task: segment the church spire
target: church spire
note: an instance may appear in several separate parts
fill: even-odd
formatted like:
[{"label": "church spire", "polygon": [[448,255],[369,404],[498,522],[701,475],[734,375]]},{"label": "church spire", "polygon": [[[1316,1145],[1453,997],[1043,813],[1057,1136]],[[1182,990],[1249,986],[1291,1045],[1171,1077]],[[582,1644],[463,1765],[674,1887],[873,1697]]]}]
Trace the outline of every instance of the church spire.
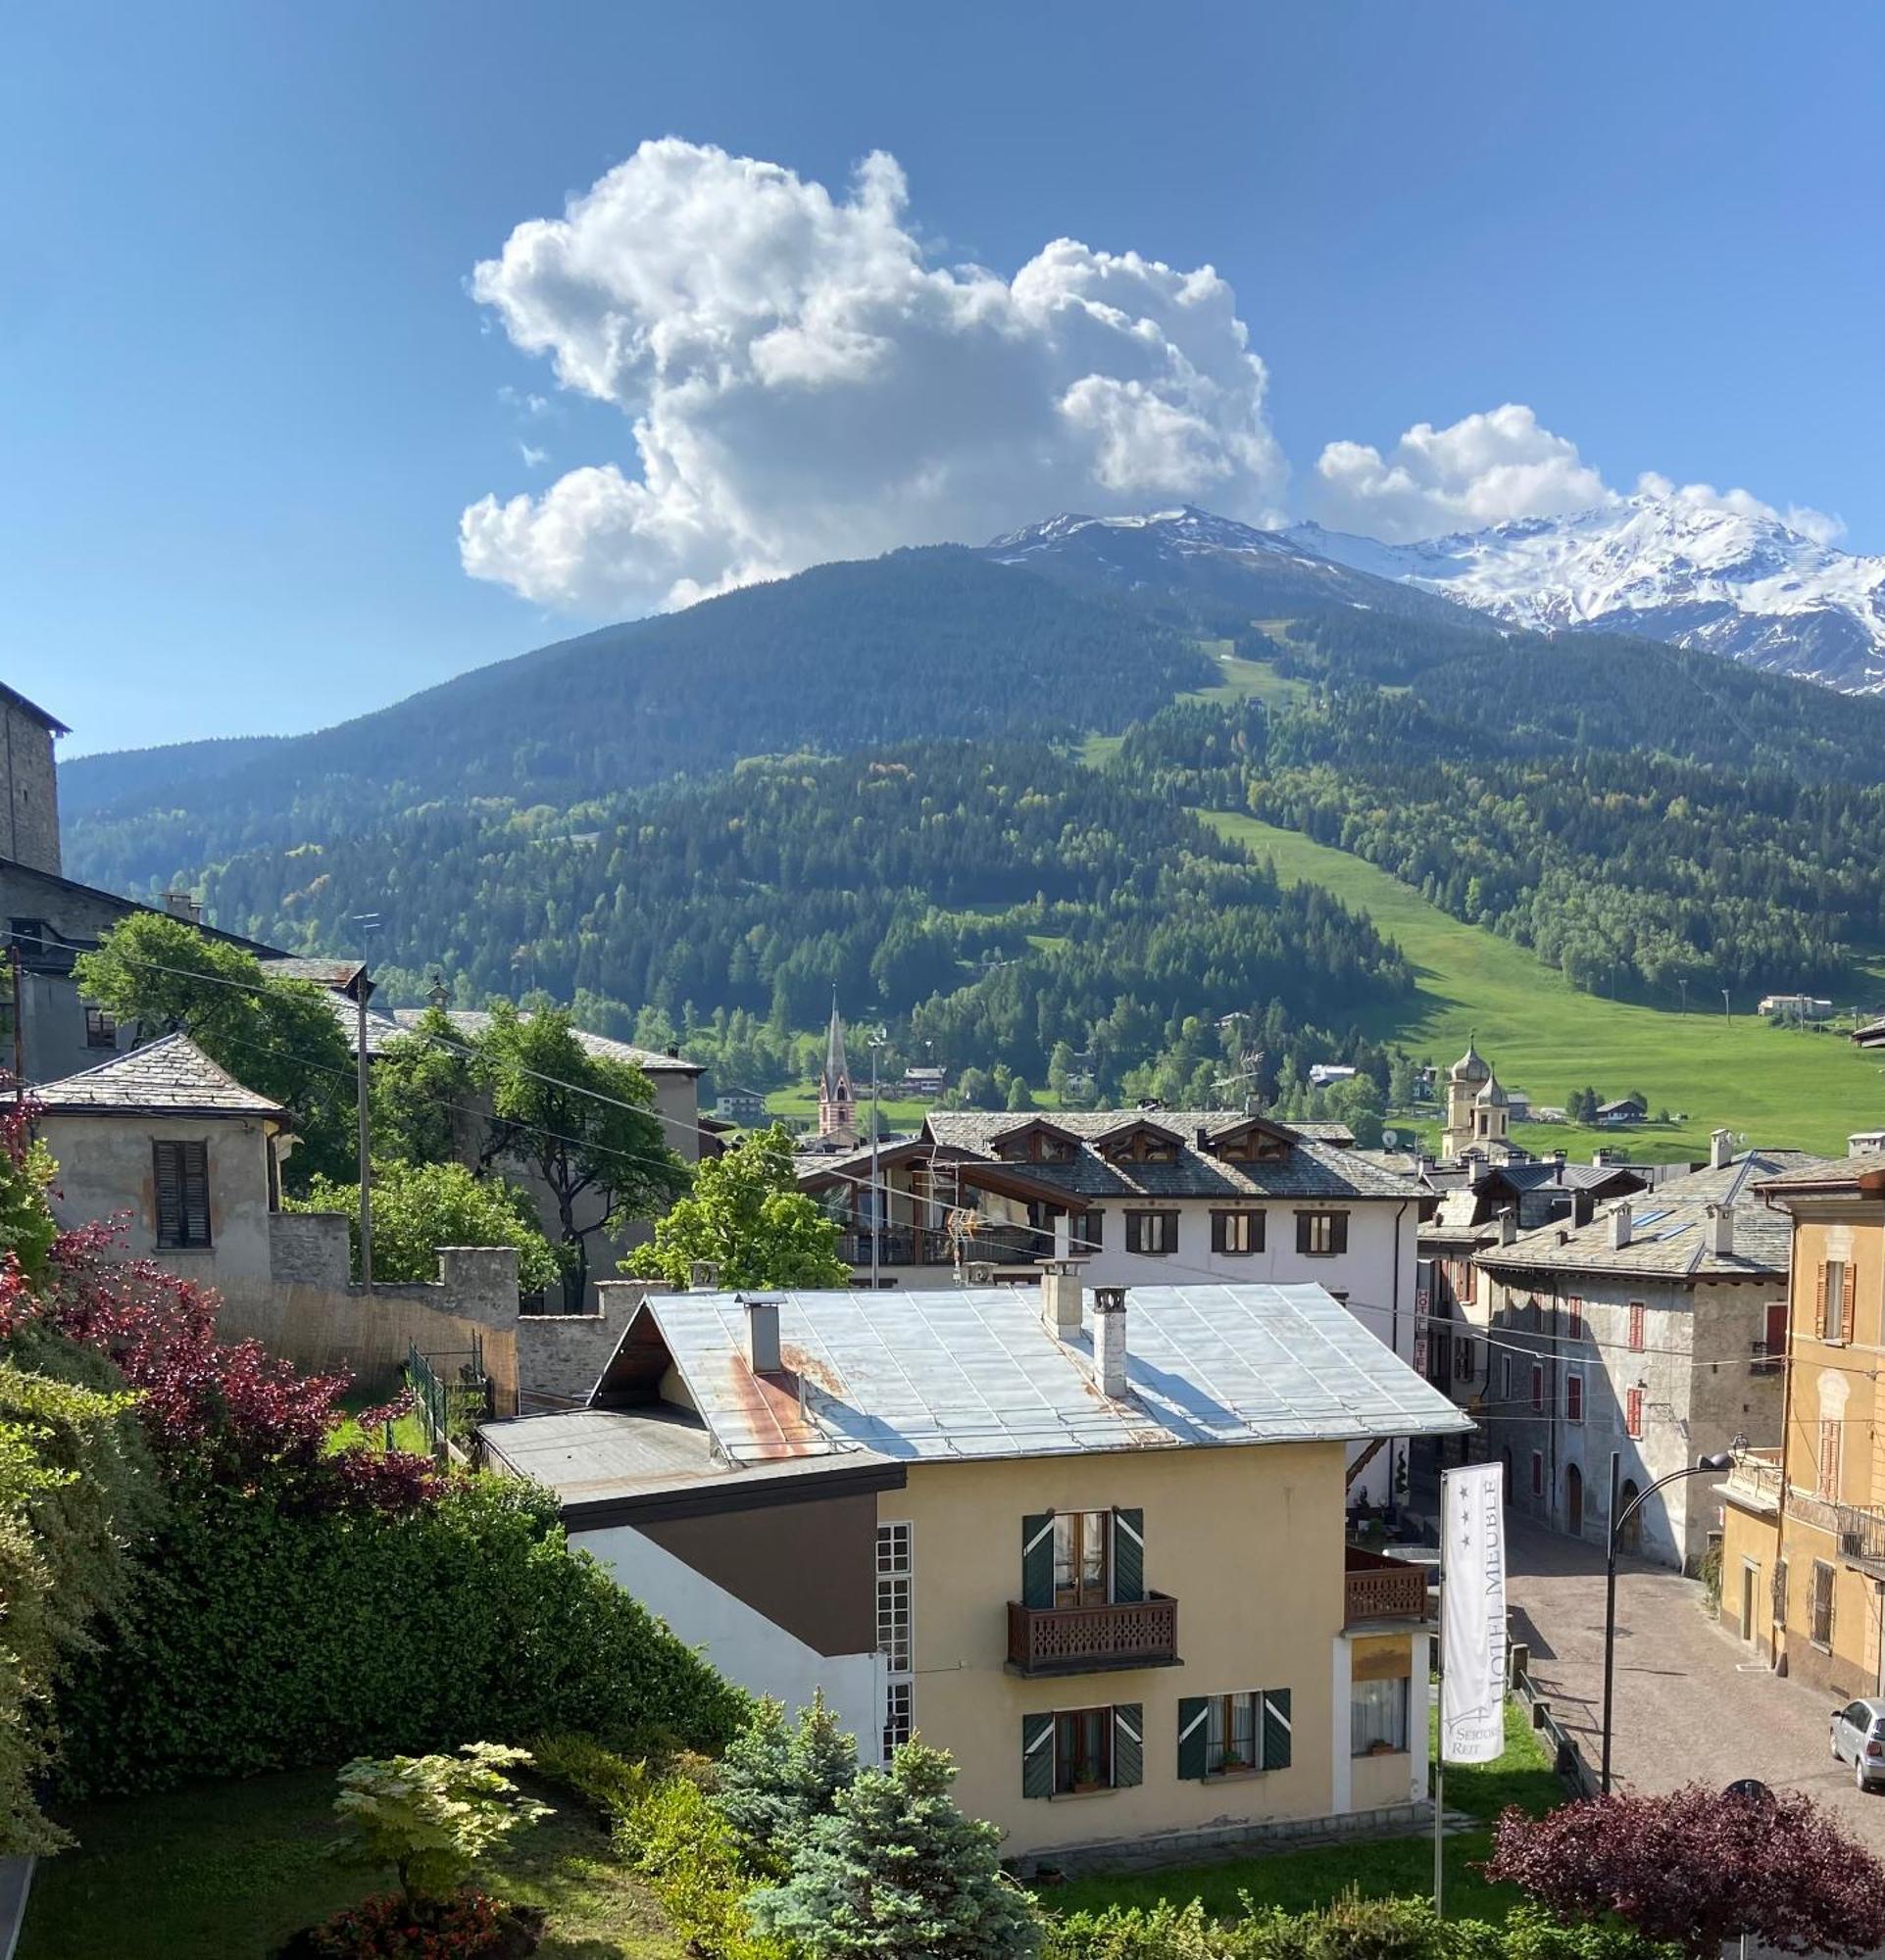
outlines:
[{"label": "church spire", "polygon": [[843,1028],[834,988],[827,1039],[827,1052],[818,1094],[818,1135],[847,1147],[858,1142],[858,1126],[855,1101],[845,1049]]}]

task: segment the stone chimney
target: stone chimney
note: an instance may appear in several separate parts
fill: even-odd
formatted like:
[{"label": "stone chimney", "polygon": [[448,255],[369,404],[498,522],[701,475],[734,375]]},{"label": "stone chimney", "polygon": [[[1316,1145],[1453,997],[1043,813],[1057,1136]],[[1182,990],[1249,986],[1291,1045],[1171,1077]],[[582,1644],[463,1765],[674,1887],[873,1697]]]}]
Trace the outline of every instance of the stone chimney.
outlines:
[{"label": "stone chimney", "polygon": [[1055,1258],[1043,1264],[1041,1307],[1044,1325],[1056,1339],[1065,1342],[1078,1334],[1082,1323],[1082,1292],[1079,1263],[1070,1259]]},{"label": "stone chimney", "polygon": [[1498,1242],[1501,1246],[1509,1246],[1513,1243],[1517,1235],[1517,1223],[1515,1211],[1509,1206],[1501,1209],[1497,1216]]},{"label": "stone chimney", "polygon": [[777,1373],[782,1369],[780,1325],[780,1297],[776,1295],[740,1295],[737,1301],[745,1311],[747,1323],[747,1358],[754,1374]]},{"label": "stone chimney", "polygon": [[165,910],[172,916],[192,924],[200,923],[202,914],[201,905],[191,893],[178,890],[166,890],[162,895],[162,903]]},{"label": "stone chimney", "polygon": [[1613,1205],[1609,1213],[1611,1247],[1615,1250],[1625,1249],[1631,1244],[1632,1230],[1632,1206],[1627,1199]]},{"label": "stone chimney", "polygon": [[1570,1222],[1575,1229],[1590,1224],[1594,1213],[1594,1196],[1587,1186],[1573,1186],[1571,1190]]},{"label": "stone chimney", "polygon": [[1734,1158],[1733,1137],[1731,1132],[1724,1128],[1717,1128],[1711,1133],[1710,1146],[1710,1168],[1720,1169],[1729,1165]]},{"label": "stone chimney", "polygon": [[1885,1152],[1885,1131],[1874,1130],[1852,1133],[1848,1139],[1848,1154],[1853,1157],[1874,1155]]},{"label": "stone chimney", "polygon": [[1732,1254],[1734,1248],[1734,1224],[1733,1205],[1725,1203],[1711,1203],[1705,1209],[1708,1250],[1712,1255],[1721,1256]]},{"label": "stone chimney", "polygon": [[1113,1400],[1123,1399],[1126,1394],[1126,1289],[1118,1286],[1094,1290],[1093,1348],[1095,1374],[1103,1394]]},{"label": "stone chimney", "polygon": [[687,1290],[712,1292],[718,1290],[719,1269],[717,1262],[704,1260],[690,1261]]}]

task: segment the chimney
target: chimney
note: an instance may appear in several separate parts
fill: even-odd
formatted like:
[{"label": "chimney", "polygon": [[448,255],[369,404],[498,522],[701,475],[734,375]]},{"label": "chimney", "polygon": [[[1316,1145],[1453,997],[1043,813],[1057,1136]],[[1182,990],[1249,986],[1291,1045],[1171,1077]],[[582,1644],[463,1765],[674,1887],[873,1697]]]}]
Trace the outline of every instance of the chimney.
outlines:
[{"label": "chimney", "polygon": [[687,1287],[691,1290],[711,1292],[718,1289],[719,1268],[716,1261],[697,1260],[690,1263]]},{"label": "chimney", "polygon": [[1513,1243],[1517,1235],[1516,1212],[1511,1207],[1503,1207],[1498,1214],[1498,1243],[1502,1246],[1508,1246]]},{"label": "chimney", "polygon": [[189,892],[167,889],[162,895],[163,908],[172,916],[192,924],[200,923],[202,912],[201,905]]},{"label": "chimney", "polygon": [[1567,1152],[1562,1147],[1555,1150],[1553,1153],[1553,1158],[1561,1173],[1567,1159]]},{"label": "chimney", "polygon": [[740,1295],[737,1301],[745,1311],[747,1322],[747,1358],[754,1374],[778,1373],[782,1367],[779,1311],[781,1297],[777,1295]]},{"label": "chimney", "polygon": [[1077,1335],[1082,1324],[1082,1292],[1079,1263],[1069,1259],[1057,1258],[1045,1262],[1042,1271],[1042,1315],[1044,1324],[1057,1340],[1065,1342]]},{"label": "chimney", "polygon": [[1731,1255],[1734,1250],[1733,1208],[1731,1204],[1711,1203],[1706,1208],[1706,1227],[1709,1252],[1717,1256]]},{"label": "chimney", "polygon": [[1732,1132],[1724,1128],[1717,1128],[1711,1133],[1710,1147],[1710,1168],[1720,1169],[1730,1165],[1734,1156]]},{"label": "chimney", "polygon": [[1488,1174],[1490,1166],[1483,1156],[1474,1153],[1467,1159],[1467,1180],[1469,1189],[1475,1188],[1483,1182]]},{"label": "chimney", "polygon": [[1627,1199],[1612,1206],[1609,1215],[1611,1228],[1610,1239],[1612,1248],[1617,1250],[1625,1249],[1631,1244],[1632,1228],[1632,1206]]},{"label": "chimney", "polygon": [[1094,1289],[1093,1350],[1095,1371],[1102,1393],[1114,1400],[1123,1399],[1126,1394],[1126,1290],[1120,1286]]},{"label": "chimney", "polygon": [[1587,1187],[1578,1186],[1571,1189],[1570,1220],[1574,1229],[1590,1224],[1594,1213],[1594,1197]]},{"label": "chimney", "polygon": [[1885,1152],[1885,1131],[1853,1132],[1848,1139],[1848,1154],[1854,1157],[1878,1154]]}]

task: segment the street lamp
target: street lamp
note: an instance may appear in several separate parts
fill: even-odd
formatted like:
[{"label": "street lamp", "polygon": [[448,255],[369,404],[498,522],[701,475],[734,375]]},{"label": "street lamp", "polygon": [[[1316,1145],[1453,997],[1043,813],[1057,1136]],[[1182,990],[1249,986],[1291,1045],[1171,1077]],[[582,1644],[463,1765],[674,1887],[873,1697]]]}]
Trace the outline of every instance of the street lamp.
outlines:
[{"label": "street lamp", "polygon": [[[1651,1495],[1677,1481],[1698,1475],[1718,1475],[1734,1467],[1733,1451],[1702,1455],[1696,1463],[1670,1472],[1644,1488],[1618,1515],[1620,1456],[1613,1452],[1611,1461],[1602,1731],[1601,1794],[1609,1795],[1612,1785],[1612,1730],[1615,1614],[1616,1566],[1620,1533]],[[1736,1437],[1735,1448],[1745,1446],[1745,1438]]]}]

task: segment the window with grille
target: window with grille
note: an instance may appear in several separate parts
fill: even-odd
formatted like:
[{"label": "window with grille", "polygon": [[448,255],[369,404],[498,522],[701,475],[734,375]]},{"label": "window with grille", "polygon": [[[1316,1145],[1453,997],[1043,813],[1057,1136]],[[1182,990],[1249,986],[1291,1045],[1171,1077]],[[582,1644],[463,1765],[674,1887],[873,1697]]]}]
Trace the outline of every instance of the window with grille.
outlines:
[{"label": "window with grille", "polygon": [[914,1661],[912,1638],[913,1527],[908,1523],[879,1524],[876,1542],[878,1649],[886,1659],[887,1681],[882,1741],[883,1757],[887,1761],[897,1746],[911,1737],[914,1714]]},{"label": "window with grille", "polygon": [[1345,1253],[1348,1249],[1348,1214],[1344,1211],[1306,1211],[1297,1213],[1297,1252],[1309,1256],[1330,1256]]},{"label": "window with grille", "polygon": [[1212,1249],[1215,1252],[1236,1255],[1250,1254],[1263,1250],[1265,1246],[1265,1215],[1262,1211],[1214,1210],[1212,1214]]},{"label": "window with grille", "polygon": [[1454,1371],[1457,1378],[1469,1378],[1473,1375],[1475,1362],[1474,1344],[1470,1339],[1457,1336],[1453,1344]]},{"label": "window with grille", "polygon": [[1126,1248],[1128,1252],[1151,1254],[1169,1254],[1178,1250],[1178,1214],[1173,1211],[1129,1211],[1125,1212]]},{"label": "window with grille", "polygon": [[1565,1392],[1566,1421],[1573,1424],[1582,1424],[1584,1417],[1584,1382],[1581,1374],[1571,1373],[1566,1375]]},{"label": "window with grille", "polygon": [[168,1250],[207,1249],[212,1245],[206,1143],[163,1140],[153,1143],[157,1248]]},{"label": "window with grille", "polygon": [[1828,1562],[1815,1560],[1811,1566],[1810,1607],[1811,1618],[1810,1639],[1814,1645],[1824,1648],[1832,1646],[1834,1614],[1834,1567]]},{"label": "window with grille", "polygon": [[1633,1299],[1627,1306],[1627,1346],[1631,1351],[1642,1351],[1645,1346],[1645,1302]]},{"label": "window with grille", "polygon": [[116,1045],[117,1023],[114,1015],[98,1007],[86,1007],[85,1012],[86,1043],[89,1048],[113,1049]]},{"label": "window with grille", "polygon": [[1399,1753],[1408,1749],[1409,1678],[1400,1678],[1355,1682],[1351,1689],[1351,1753],[1356,1756],[1365,1756],[1380,1748]]},{"label": "window with grille", "polygon": [[1643,1419],[1644,1392],[1641,1388],[1633,1387],[1627,1391],[1625,1405],[1625,1429],[1628,1437],[1639,1440],[1643,1434]]},{"label": "window with grille", "polygon": [[1540,1364],[1532,1364],[1530,1371],[1530,1404],[1533,1411],[1542,1413],[1544,1409],[1544,1371]]}]

